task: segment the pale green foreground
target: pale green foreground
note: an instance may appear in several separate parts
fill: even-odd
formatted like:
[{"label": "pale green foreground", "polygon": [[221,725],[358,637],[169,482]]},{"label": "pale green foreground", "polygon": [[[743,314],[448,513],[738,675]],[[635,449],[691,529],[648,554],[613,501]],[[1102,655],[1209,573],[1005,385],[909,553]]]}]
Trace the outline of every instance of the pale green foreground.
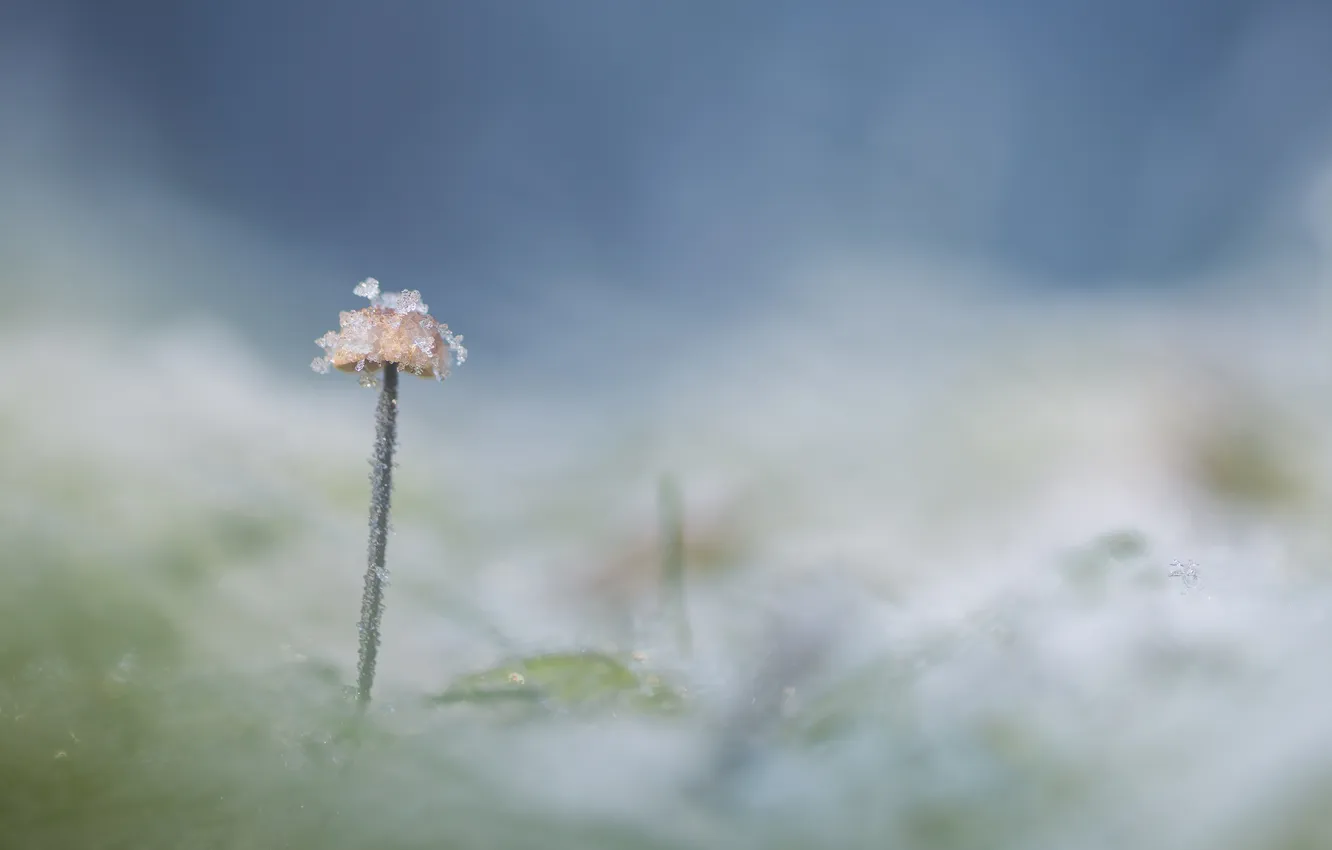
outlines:
[{"label": "pale green foreground", "polygon": [[[32,387],[10,378],[0,399],[0,541],[0,833],[7,848],[272,848],[560,847],[1283,848],[1332,846],[1332,718],[1326,647],[1332,646],[1332,589],[1317,532],[1321,493],[1280,474],[1284,456],[1257,430],[1219,454],[1218,500],[1244,517],[1276,516],[1299,544],[1281,552],[1239,535],[1232,541],[1194,532],[1192,549],[1157,491],[1134,526],[1115,507],[1066,513],[1069,489],[1044,513],[1030,469],[1074,479],[1100,471],[1074,420],[1060,443],[1050,422],[1024,422],[1033,407],[1000,391],[968,397],[978,418],[1039,436],[990,449],[967,421],[893,432],[902,452],[884,460],[852,444],[850,462],[773,447],[754,502],[705,530],[722,544],[699,544],[706,517],[689,520],[685,590],[656,576],[655,460],[632,442],[586,449],[542,470],[495,472],[507,456],[540,457],[540,446],[485,442],[486,429],[405,405],[380,676],[370,714],[358,725],[354,701],[357,602],[364,550],[365,459],[374,395],[343,386],[336,397],[263,380],[243,361],[225,366],[190,341],[148,341],[114,381],[68,375]],[[741,454],[700,440],[680,448],[678,478],[687,504],[722,491]],[[648,541],[643,578],[601,600],[579,571],[613,559],[615,524]],[[983,539],[994,525],[1035,533],[979,554],[938,541]],[[922,476],[932,457],[973,466],[974,487],[943,487],[950,465]],[[652,617],[686,610],[688,631]],[[874,492],[886,502],[861,517],[854,510]],[[1311,470],[1326,444],[1310,442]],[[716,431],[742,427],[718,414]]]}]

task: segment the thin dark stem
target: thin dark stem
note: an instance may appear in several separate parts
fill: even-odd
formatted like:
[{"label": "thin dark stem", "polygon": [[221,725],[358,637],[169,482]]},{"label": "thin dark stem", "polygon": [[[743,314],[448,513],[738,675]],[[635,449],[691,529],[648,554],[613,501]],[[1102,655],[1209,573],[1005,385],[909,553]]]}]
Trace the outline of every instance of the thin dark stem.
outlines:
[{"label": "thin dark stem", "polygon": [[359,627],[359,652],[357,698],[362,706],[369,703],[380,640],[380,626],[384,607],[383,596],[388,577],[385,559],[389,523],[393,457],[396,440],[396,418],[398,403],[398,372],[395,364],[389,362],[385,367],[376,413],[376,437],[372,462],[368,561]]}]

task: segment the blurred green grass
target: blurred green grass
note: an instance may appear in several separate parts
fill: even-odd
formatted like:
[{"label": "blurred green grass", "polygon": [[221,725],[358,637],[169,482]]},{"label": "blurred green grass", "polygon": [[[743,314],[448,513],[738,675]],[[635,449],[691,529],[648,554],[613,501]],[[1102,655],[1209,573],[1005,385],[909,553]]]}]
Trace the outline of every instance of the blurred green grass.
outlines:
[{"label": "blurred green grass", "polygon": [[[172,539],[147,568],[61,556],[53,543],[9,549],[7,593],[0,600],[0,816],[8,846],[27,848],[166,847],[598,847],[775,846],[1027,847],[1063,835],[1067,846],[1084,846],[1078,826],[1115,820],[1117,784],[1138,767],[1094,741],[1068,737],[1067,716],[1048,728],[1037,714],[1061,703],[1044,688],[1006,693],[989,682],[1008,665],[1019,678],[1033,663],[1005,623],[1020,613],[999,609],[931,632],[797,689],[758,742],[751,768],[707,792],[703,815],[679,816],[696,803],[670,796],[643,800],[632,816],[560,811],[504,779],[510,771],[540,771],[553,783],[579,769],[579,759],[616,760],[614,750],[579,752],[580,728],[615,739],[617,723],[665,724],[696,744],[715,733],[713,706],[681,699],[643,663],[598,652],[536,652],[456,679],[443,691],[378,707],[359,722],[341,671],[307,660],[247,671],[211,658],[190,639],[189,604],[174,607],[136,582],[172,575],[179,558],[199,565],[193,577],[217,568],[215,533],[202,533],[186,556]],[[1054,570],[1075,600],[1094,577],[1146,559],[1150,544],[1135,532],[1115,532],[1068,553]],[[780,774],[771,761],[795,761],[822,793],[774,812],[731,798],[751,780]],[[1217,847],[1295,846],[1328,835],[1329,825],[1312,802],[1281,821],[1282,844],[1212,843]],[[941,674],[984,686],[969,705],[945,707],[932,693]],[[530,762],[533,731],[571,742],[556,763]],[[280,546],[283,536],[271,530],[249,539],[240,551]],[[508,714],[494,707],[514,694],[539,711]],[[214,532],[235,528],[233,516],[221,511],[210,519]],[[1164,593],[1161,584],[1136,584],[1141,599]],[[1238,681],[1243,666],[1225,672],[1223,682]],[[1121,605],[1108,590],[1097,604]],[[452,712],[462,702],[480,711]]]},{"label": "blurred green grass", "polygon": [[[1331,639],[1326,563],[1315,557],[1288,561],[1308,580],[1295,591],[1263,576],[1260,563],[1202,564],[1203,588],[1187,594],[1167,574],[1175,553],[1146,530],[1114,524],[1050,554],[994,552],[994,570],[969,572],[906,546],[894,553],[893,600],[871,591],[880,551],[854,550],[857,609],[832,609],[827,620],[872,619],[871,634],[807,675],[756,684],[781,642],[745,632],[779,582],[761,563],[813,505],[835,521],[850,501],[833,498],[862,472],[870,525],[893,543],[895,495],[953,536],[966,537],[973,511],[1055,522],[1007,503],[1014,491],[1088,452],[1056,403],[1028,429],[1000,386],[975,416],[970,397],[950,401],[949,425],[920,452],[873,441],[826,468],[801,455],[759,471],[769,513],[757,518],[720,500],[713,522],[687,526],[682,552],[659,558],[649,512],[608,515],[608,506],[652,497],[616,487],[651,466],[639,454],[588,460],[598,474],[582,481],[573,457],[539,496],[507,483],[480,505],[439,470],[431,444],[408,424],[396,499],[385,661],[416,652],[362,722],[349,702],[356,598],[363,554],[369,422],[299,412],[308,399],[270,398],[241,376],[237,420],[221,426],[168,391],[141,415],[155,431],[77,429],[118,402],[54,393],[34,412],[14,393],[0,408],[0,543],[0,845],[19,848],[662,847],[1123,847],[1332,847],[1332,823],[1320,801],[1329,775],[1321,646]],[[1235,527],[1269,517],[1322,527],[1317,451],[1259,413],[1232,428],[1224,421],[1182,452],[1195,484]],[[556,618],[557,594],[494,603],[477,579],[525,555],[534,563],[502,590],[523,591],[538,578],[588,597],[608,586],[606,609],[661,592],[661,564],[685,571],[695,657],[687,663],[653,647],[644,661],[595,640],[510,638],[504,627]],[[842,545],[840,525],[799,556],[831,574]],[[903,478],[904,494],[871,487],[874,462]],[[544,575],[570,560],[587,573]],[[782,604],[798,610],[812,603],[798,591]],[[806,474],[833,486],[803,492]],[[1010,413],[1013,435],[990,426]],[[1072,532],[1040,527],[1060,541]]]}]

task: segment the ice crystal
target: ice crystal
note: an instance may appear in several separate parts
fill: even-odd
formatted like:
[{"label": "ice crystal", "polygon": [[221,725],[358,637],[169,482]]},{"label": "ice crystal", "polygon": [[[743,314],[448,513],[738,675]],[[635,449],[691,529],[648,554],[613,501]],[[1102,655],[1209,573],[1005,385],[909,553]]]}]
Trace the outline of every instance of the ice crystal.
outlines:
[{"label": "ice crystal", "polygon": [[398,312],[404,313],[413,312],[425,314],[428,312],[428,307],[421,299],[420,292],[413,290],[408,290],[398,294],[397,302],[395,306]]},{"label": "ice crystal", "polygon": [[1168,578],[1178,578],[1186,591],[1194,588],[1199,584],[1201,579],[1196,562],[1181,562],[1177,561],[1170,564],[1171,570],[1168,574]]}]

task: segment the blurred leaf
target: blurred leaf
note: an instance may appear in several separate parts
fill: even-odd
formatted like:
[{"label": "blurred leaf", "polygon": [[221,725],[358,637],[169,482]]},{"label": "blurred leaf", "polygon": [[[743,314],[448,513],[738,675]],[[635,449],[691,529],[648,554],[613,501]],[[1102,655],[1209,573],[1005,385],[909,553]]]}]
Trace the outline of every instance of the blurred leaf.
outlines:
[{"label": "blurred leaf", "polygon": [[1065,555],[1060,564],[1061,573],[1069,583],[1082,590],[1089,591],[1101,591],[1111,579],[1124,572],[1126,567],[1139,567],[1150,549],[1147,538],[1139,532],[1132,530],[1117,530],[1100,535],[1089,543]]},{"label": "blurred leaf", "polygon": [[612,656],[594,652],[547,653],[525,658],[517,658],[487,670],[463,676],[431,701],[436,704],[473,703],[540,703],[551,708],[622,707],[649,713],[675,713],[683,708],[684,699],[653,674],[640,675]]}]

